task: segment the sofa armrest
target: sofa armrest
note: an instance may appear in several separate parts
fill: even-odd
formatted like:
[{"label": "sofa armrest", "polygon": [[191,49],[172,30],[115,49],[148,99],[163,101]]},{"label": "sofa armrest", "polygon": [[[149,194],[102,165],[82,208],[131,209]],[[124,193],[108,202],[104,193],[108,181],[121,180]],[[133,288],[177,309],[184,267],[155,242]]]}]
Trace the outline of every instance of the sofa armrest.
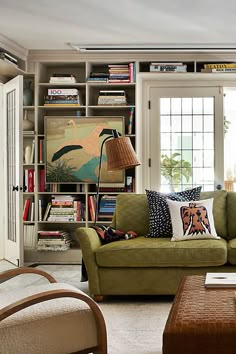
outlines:
[{"label": "sofa armrest", "polygon": [[101,241],[95,229],[91,228],[82,227],[75,230],[78,237],[82,253],[83,258],[87,272],[89,283],[89,288],[91,295],[100,294],[100,290],[98,272],[98,267],[96,261],[95,251],[102,245]]}]

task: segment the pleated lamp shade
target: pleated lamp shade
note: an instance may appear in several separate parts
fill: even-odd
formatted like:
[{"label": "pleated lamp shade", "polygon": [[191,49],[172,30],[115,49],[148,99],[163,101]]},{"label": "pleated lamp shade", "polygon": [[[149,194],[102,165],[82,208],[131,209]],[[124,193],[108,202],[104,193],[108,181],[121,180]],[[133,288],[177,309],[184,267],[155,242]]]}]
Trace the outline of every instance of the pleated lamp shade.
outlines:
[{"label": "pleated lamp shade", "polygon": [[107,170],[109,171],[113,171],[127,169],[137,166],[141,164],[136,155],[129,137],[120,137],[118,138],[114,138],[109,140],[105,143],[107,159]]}]

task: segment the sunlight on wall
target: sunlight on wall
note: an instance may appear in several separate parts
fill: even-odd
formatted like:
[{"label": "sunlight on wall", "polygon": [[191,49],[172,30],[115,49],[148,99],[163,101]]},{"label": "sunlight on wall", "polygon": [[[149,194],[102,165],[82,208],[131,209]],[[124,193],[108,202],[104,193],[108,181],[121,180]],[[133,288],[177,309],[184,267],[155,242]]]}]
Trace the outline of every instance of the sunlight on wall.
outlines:
[{"label": "sunlight on wall", "polygon": [[[224,136],[224,176],[225,180],[230,181],[234,180],[236,185],[236,88],[224,88],[224,113],[225,119],[229,122],[228,126],[230,126]],[[235,191],[235,185],[234,188]]]}]

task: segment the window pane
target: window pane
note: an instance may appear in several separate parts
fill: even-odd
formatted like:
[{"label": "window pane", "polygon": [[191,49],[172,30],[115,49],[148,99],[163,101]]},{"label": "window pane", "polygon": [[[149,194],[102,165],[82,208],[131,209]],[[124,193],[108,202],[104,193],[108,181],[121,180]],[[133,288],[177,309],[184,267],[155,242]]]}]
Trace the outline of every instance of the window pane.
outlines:
[{"label": "window pane", "polygon": [[183,150],[182,153],[182,159],[188,162],[192,165],[193,165],[192,156],[193,155],[192,150]]},{"label": "window pane", "polygon": [[179,115],[172,115],[171,120],[172,133],[173,132],[181,132],[181,116]]},{"label": "window pane", "polygon": [[160,111],[162,115],[166,114],[170,114],[170,98],[161,98],[160,103]]},{"label": "window pane", "polygon": [[203,138],[202,133],[194,133],[193,136],[193,149],[202,149],[203,147]]},{"label": "window pane", "polygon": [[160,119],[160,126],[161,132],[170,132],[170,116],[168,115],[166,116],[161,116]]},{"label": "window pane", "polygon": [[182,98],[182,114],[192,114],[192,98]]},{"label": "window pane", "polygon": [[204,133],[204,149],[213,149],[214,145],[214,138],[213,133]]},{"label": "window pane", "polygon": [[179,133],[174,133],[176,134],[172,134],[172,149],[181,149],[181,134]]},{"label": "window pane", "polygon": [[193,98],[193,114],[202,114],[203,112],[203,101],[202,97],[195,97],[197,98]]},{"label": "window pane", "polygon": [[172,98],[171,101],[171,114],[181,114],[181,100],[183,99],[179,98]]},{"label": "window pane", "polygon": [[185,132],[192,132],[192,115],[183,115],[182,118],[182,131]]},{"label": "window pane", "polygon": [[204,118],[204,123],[203,121],[204,127],[204,131],[207,132],[213,132],[214,130],[214,116],[212,115],[205,115]]},{"label": "window pane", "polygon": [[196,167],[203,167],[203,150],[193,150],[193,166]]},{"label": "window pane", "polygon": [[171,145],[170,134],[171,133],[161,133],[161,149],[165,149],[169,150]]},{"label": "window pane", "polygon": [[205,150],[204,153],[204,166],[207,167],[212,167],[213,169],[214,165],[214,151],[212,150]]},{"label": "window pane", "polygon": [[203,108],[204,106],[203,113],[205,114],[209,114],[213,115],[214,113],[214,97],[207,97],[203,98]]},{"label": "window pane", "polygon": [[188,133],[183,133],[182,136],[182,149],[192,149],[192,134]]},{"label": "window pane", "polygon": [[203,129],[203,119],[202,115],[197,115],[193,116],[193,131],[196,132],[201,132]]}]

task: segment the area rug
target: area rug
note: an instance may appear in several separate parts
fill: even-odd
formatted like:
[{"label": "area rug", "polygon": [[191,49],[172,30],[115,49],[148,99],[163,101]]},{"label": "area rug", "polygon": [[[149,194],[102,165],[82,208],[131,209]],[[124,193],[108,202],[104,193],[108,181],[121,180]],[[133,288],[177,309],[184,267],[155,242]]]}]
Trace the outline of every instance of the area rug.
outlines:
[{"label": "area rug", "polygon": [[[165,325],[173,299],[173,297],[167,296],[111,296],[99,304],[103,312],[107,328],[108,342],[108,354],[162,354],[162,336]],[[80,282],[80,266],[76,265],[41,265],[37,267],[44,270],[53,276],[59,282],[65,282],[74,286],[80,289],[88,294],[88,287],[87,282],[83,283]],[[19,286],[24,287],[45,282],[45,280],[37,276],[30,274],[26,276],[20,276],[1,284],[1,288],[16,290]]]}]

